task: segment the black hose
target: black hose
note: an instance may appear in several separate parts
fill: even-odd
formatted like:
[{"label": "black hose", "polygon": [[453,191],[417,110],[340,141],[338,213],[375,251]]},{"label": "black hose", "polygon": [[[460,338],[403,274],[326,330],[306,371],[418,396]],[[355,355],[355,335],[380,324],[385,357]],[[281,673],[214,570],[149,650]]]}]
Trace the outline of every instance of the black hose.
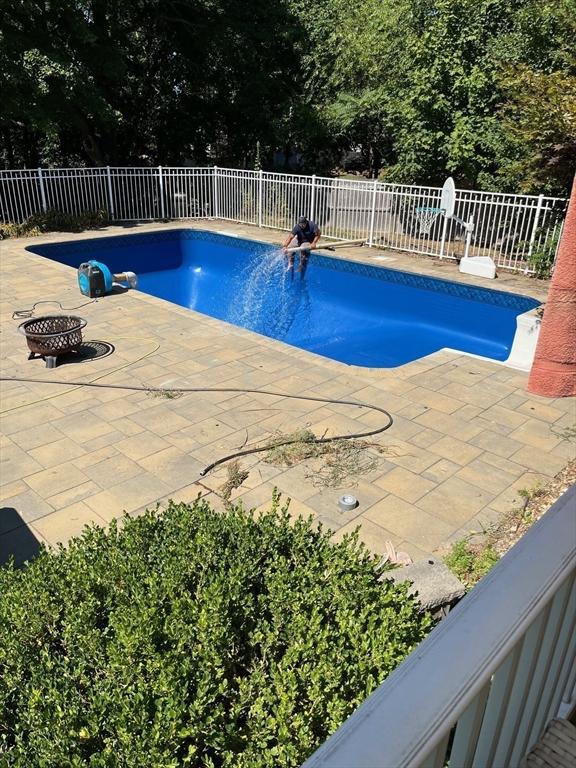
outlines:
[{"label": "black hose", "polygon": [[96,298],[75,307],[64,308],[60,302],[56,300],[44,300],[36,302],[30,309],[15,310],[12,314],[12,319],[18,319],[31,318],[34,313],[35,308],[40,304],[58,304],[61,311],[69,311],[79,309],[90,304],[97,302]]},{"label": "black hose", "polygon": [[[112,388],[136,391],[167,393],[175,392],[182,393],[190,393],[225,392],[264,395],[331,404],[346,405],[368,409],[382,413],[387,417],[388,422],[385,426],[365,432],[314,439],[315,444],[322,444],[345,439],[360,439],[379,434],[389,429],[393,423],[393,419],[390,413],[381,407],[365,403],[354,401],[322,398],[309,396],[288,394],[274,391],[238,388],[181,388],[169,389],[140,386],[70,381],[37,379],[17,377],[0,377],[0,381],[6,381],[91,387],[102,388]],[[200,477],[204,476],[218,465],[239,457],[269,450],[270,445],[241,450],[221,458],[208,465],[200,472]],[[295,439],[277,443],[275,447],[293,444],[300,441]]]}]

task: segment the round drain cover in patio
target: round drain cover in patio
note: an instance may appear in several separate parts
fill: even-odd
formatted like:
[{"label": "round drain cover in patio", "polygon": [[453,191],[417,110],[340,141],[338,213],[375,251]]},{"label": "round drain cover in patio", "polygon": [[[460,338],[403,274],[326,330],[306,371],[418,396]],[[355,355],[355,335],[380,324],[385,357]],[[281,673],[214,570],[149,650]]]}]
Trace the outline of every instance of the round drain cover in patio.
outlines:
[{"label": "round drain cover in patio", "polygon": [[97,340],[88,340],[81,343],[77,350],[69,352],[62,358],[62,362],[67,363],[73,363],[85,362],[106,357],[112,354],[115,350],[115,346],[108,342]]}]

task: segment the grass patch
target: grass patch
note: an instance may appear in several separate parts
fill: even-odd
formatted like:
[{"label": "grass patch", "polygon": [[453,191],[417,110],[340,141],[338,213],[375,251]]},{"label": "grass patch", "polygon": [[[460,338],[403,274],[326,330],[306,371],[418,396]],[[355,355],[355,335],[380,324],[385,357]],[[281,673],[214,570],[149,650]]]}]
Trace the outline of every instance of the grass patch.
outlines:
[{"label": "grass patch", "polygon": [[474,544],[470,541],[463,539],[454,543],[450,552],[444,558],[445,563],[467,588],[474,586],[499,560],[499,556],[491,543],[479,544]]},{"label": "grass patch", "polygon": [[146,390],[146,394],[151,397],[157,398],[161,398],[171,400],[180,398],[184,394],[182,391],[178,390],[163,389],[150,389]]}]

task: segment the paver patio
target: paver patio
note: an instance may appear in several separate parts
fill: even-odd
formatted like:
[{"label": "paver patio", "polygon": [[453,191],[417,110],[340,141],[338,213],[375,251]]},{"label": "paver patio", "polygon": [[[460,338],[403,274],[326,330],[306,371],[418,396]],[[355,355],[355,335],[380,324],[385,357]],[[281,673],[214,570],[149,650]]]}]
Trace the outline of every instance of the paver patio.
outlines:
[{"label": "paver patio", "polygon": [[[13,554],[21,561],[38,543],[64,542],[92,521],[104,525],[125,512],[134,513],[168,499],[191,501],[200,494],[221,507],[220,488],[227,476],[224,466],[200,479],[199,471],[215,459],[282,431],[308,425],[317,433],[360,432],[383,422],[378,414],[361,409],[289,399],[282,395],[359,400],[387,409],[395,419],[392,427],[376,439],[386,450],[376,470],[358,478],[358,486],[338,490],[315,487],[302,465],[284,469],[264,463],[261,453],[241,461],[251,474],[233,496],[252,509],[268,505],[274,487],[292,499],[291,514],[312,514],[340,537],[360,525],[361,537],[373,551],[384,551],[387,540],[416,558],[490,523],[521,501],[520,492],[555,475],[574,454],[574,445],[564,435],[576,421],[575,399],[543,399],[526,392],[527,374],[489,361],[445,350],[396,369],[366,369],[338,363],[134,291],[105,297],[73,311],[88,320],[83,339],[107,341],[116,347],[112,356],[48,370],[42,360],[27,361],[27,344],[11,314],[43,300],[59,301],[68,309],[89,301],[78,292],[75,270],[24,251],[27,244],[187,226],[231,233],[278,243],[283,233],[215,221],[116,227],[75,235],[64,233],[0,243],[0,331],[2,376],[40,379],[41,383],[1,382],[1,428],[0,561]],[[459,274],[456,264],[365,248],[341,249],[340,256],[526,294],[545,300],[547,284],[504,273],[494,282]],[[167,388],[216,387],[275,390],[277,397],[228,392],[187,394],[175,400],[127,390],[70,386],[67,382],[79,381]],[[335,501],[347,489],[361,500],[355,511],[340,514]],[[35,315],[53,313],[55,306],[39,306]]]}]

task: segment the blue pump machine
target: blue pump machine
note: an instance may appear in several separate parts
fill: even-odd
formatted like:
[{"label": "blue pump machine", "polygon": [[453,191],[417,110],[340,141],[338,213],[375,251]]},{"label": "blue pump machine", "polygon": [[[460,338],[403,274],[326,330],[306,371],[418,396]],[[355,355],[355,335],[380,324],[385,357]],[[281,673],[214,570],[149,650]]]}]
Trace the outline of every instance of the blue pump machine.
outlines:
[{"label": "blue pump machine", "polygon": [[137,278],[134,272],[125,272],[116,274],[112,274],[109,268],[104,264],[95,260],[91,260],[80,265],[78,269],[78,282],[81,293],[91,298],[97,298],[111,292],[114,283],[127,284],[129,288],[137,288]]}]

